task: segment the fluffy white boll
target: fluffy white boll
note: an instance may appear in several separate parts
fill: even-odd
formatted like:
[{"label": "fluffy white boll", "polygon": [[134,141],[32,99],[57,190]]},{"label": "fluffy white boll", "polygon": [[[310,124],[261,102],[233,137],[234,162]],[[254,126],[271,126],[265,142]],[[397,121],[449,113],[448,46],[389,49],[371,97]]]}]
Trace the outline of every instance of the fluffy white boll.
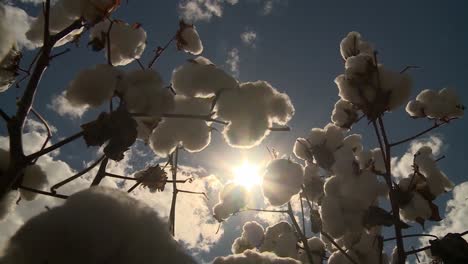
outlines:
[{"label": "fluffy white boll", "polygon": [[[211,129],[206,121],[200,119],[188,118],[165,118],[154,130],[150,138],[151,146],[154,152],[160,156],[166,156],[174,151],[178,144],[182,145],[188,152],[197,152],[202,150],[209,145],[211,138]],[[183,96],[175,96],[175,105],[174,114],[207,115],[210,113],[211,100],[203,98],[191,98]]]},{"label": "fluffy white boll", "polygon": [[195,27],[196,26],[185,24],[182,20],[180,23],[180,28],[178,32],[177,33],[177,45],[178,49],[184,50],[186,52],[190,53],[194,55],[198,55],[202,53],[203,49],[203,45],[200,39],[200,37]]},{"label": "fluffy white boll", "polygon": [[[24,175],[22,180],[22,184],[23,186],[39,190],[44,188],[47,184],[48,183],[47,176],[40,166],[36,165],[28,165],[24,170]],[[21,198],[29,201],[33,200],[37,197],[37,193],[35,193],[21,189],[20,191],[21,197]]]},{"label": "fluffy white boll", "polygon": [[294,155],[298,158],[302,160],[312,160],[313,158],[310,148],[310,144],[308,142],[305,138],[297,138],[294,145],[293,150]]},{"label": "fluffy white boll", "polygon": [[172,85],[177,94],[189,96],[202,97],[210,97],[222,90],[232,89],[238,86],[237,80],[225,72],[221,69],[216,67],[211,61],[203,57],[197,57],[196,59],[188,61],[174,70],[172,74]]},{"label": "fluffy white boll", "polygon": [[292,258],[287,258],[279,257],[273,253],[269,252],[264,252],[260,253],[252,250],[247,250],[240,254],[231,255],[224,257],[218,257],[214,260],[213,264],[254,264],[258,263],[265,264],[300,264],[302,263]]},{"label": "fluffy white boll", "polygon": [[370,44],[362,39],[360,33],[356,32],[352,31],[354,32],[349,32],[345,38],[341,41],[340,46],[340,52],[344,60],[347,60],[349,57],[359,55],[357,54],[362,54],[373,55],[373,50]]},{"label": "fluffy white boll", "polygon": [[285,125],[292,117],[294,113],[294,108],[288,95],[284,93],[281,93],[267,82],[263,81],[252,82],[242,83],[237,89],[230,89],[222,91],[218,99],[215,110],[218,117],[230,123],[223,129],[223,134],[229,145],[236,147],[251,147],[260,143],[269,132],[269,127],[274,123],[281,125]]},{"label": "fluffy white boll", "polygon": [[[121,21],[114,21],[110,33],[110,53],[112,65],[123,66],[128,64],[134,60],[140,58],[146,47],[146,43],[147,35],[145,30],[138,24],[130,25]],[[92,28],[90,35],[91,42],[95,42],[104,44],[106,56],[110,56],[107,53],[107,35],[111,22],[107,20],[99,23]]]},{"label": "fluffy white boll", "polygon": [[[312,257],[312,263],[314,264],[318,264],[323,262],[323,256],[324,258],[326,252],[324,243],[317,237],[312,237],[307,240],[310,251],[311,249]],[[299,260],[303,263],[310,263],[307,255],[305,251],[303,250],[299,250],[298,257]]]},{"label": "fluffy white boll", "polygon": [[358,117],[357,109],[355,108],[353,104],[347,101],[341,99],[335,103],[331,118],[332,122],[337,126],[344,128],[351,128],[352,124],[353,124],[357,121]]},{"label": "fluffy white boll", "polygon": [[241,209],[246,206],[249,197],[248,192],[245,187],[232,183],[227,183],[219,193],[219,203],[214,206],[213,211],[214,216],[218,221],[222,221],[228,218],[232,214],[239,211]]},{"label": "fluffy white boll", "polygon": [[3,61],[0,56],[0,93],[6,91],[15,81],[17,75],[18,65],[21,58],[21,53],[15,48],[17,47],[12,47],[8,53],[3,57]]},{"label": "fluffy white boll", "polygon": [[136,70],[124,75],[122,80],[117,87],[117,91],[122,97],[129,112],[143,114],[154,117],[160,118],[162,114],[171,112],[174,108],[174,96],[170,90],[164,87],[163,81],[160,75],[156,71],[150,70]]},{"label": "fluffy white boll", "polygon": [[86,106],[97,107],[110,99],[114,94],[118,81],[121,77],[122,73],[114,67],[106,64],[98,64],[93,68],[84,70],[78,73],[74,80],[71,81],[65,92],[65,98],[69,101],[72,106]]},{"label": "fluffy white boll", "polygon": [[231,252],[234,254],[240,254],[247,250],[252,249],[255,247],[252,245],[246,240],[241,237],[239,237],[235,239],[231,247]]},{"label": "fluffy white boll", "polygon": [[320,169],[316,164],[308,163],[305,168],[304,171],[304,186],[305,184],[304,192],[307,197],[312,201],[316,202],[323,196],[324,190],[324,181],[320,175]]},{"label": "fluffy white boll", "polygon": [[[329,233],[332,237],[337,238],[342,237],[346,229],[344,221],[344,217],[343,212],[340,205],[339,199],[335,196],[329,195],[328,194],[323,197],[321,204],[320,210],[320,214],[322,221],[324,231]],[[325,189],[327,194],[331,192],[329,191],[327,192],[328,187]],[[328,179],[327,183],[330,181]],[[324,186],[327,187],[327,184]]]},{"label": "fluffy white boll", "polygon": [[379,71],[380,87],[383,91],[390,92],[389,101],[388,100],[387,110],[393,110],[400,106],[405,104],[408,100],[410,96],[411,92],[412,85],[412,81],[409,75],[405,73],[401,73],[388,70],[382,66],[379,66]]},{"label": "fluffy white boll", "polygon": [[[21,227],[11,239],[0,262],[7,264],[14,263],[44,263],[55,264],[68,263],[72,264],[85,263],[102,263],[108,261],[112,263],[196,263],[193,259],[180,247],[168,232],[167,224],[162,221],[156,212],[145,204],[132,198],[126,193],[113,189],[95,187],[75,194],[69,197],[64,205],[53,208],[34,217]],[[46,243],[37,243],[44,237],[48,238]]]},{"label": "fluffy white boll", "polygon": [[262,226],[255,221],[248,221],[243,226],[243,231],[240,238],[236,238],[231,248],[231,250],[234,254],[238,254],[243,252],[248,249],[252,249],[256,247],[258,248],[263,243],[264,237],[264,230]]},{"label": "fluffy white boll", "polygon": [[264,240],[262,246],[260,247],[260,251],[263,252],[267,251],[272,252],[281,257],[286,257],[297,258],[297,250],[296,248],[297,238],[292,228],[289,223],[285,222],[281,222],[271,226],[267,227]]},{"label": "fluffy white boll", "polygon": [[288,203],[292,196],[299,192],[304,181],[304,172],[302,166],[287,159],[275,159],[267,165],[262,184],[263,193],[271,205],[278,206]]},{"label": "fluffy white boll", "polygon": [[119,6],[120,0],[60,0],[63,4],[64,8],[68,13],[77,15],[77,16],[82,17],[87,21],[92,24],[101,21],[106,15],[114,10]]},{"label": "fluffy white boll", "polygon": [[352,149],[352,151],[356,154],[358,154],[362,152],[363,150],[362,139],[362,135],[358,134],[353,134],[344,138],[343,143],[344,146],[347,146]]},{"label": "fluffy white boll", "polygon": [[429,202],[422,197],[419,193],[413,191],[412,196],[412,197],[409,203],[404,206],[400,209],[400,216],[404,219],[405,219],[409,221],[415,221],[417,218],[428,219],[432,216],[432,211],[430,207]]},{"label": "fluffy white boll", "polygon": [[[80,18],[80,13],[74,9],[72,13],[65,7],[68,3],[73,1],[69,1],[59,1],[54,4],[50,9],[49,24],[49,30],[52,35],[56,34],[63,30],[69,26],[75,21]],[[41,46],[43,43],[44,29],[44,16],[43,12],[40,12],[39,16],[32,21],[29,31],[25,34],[29,41],[38,46]],[[56,47],[63,45],[73,40],[83,32],[83,28],[73,31],[63,38],[56,43]]]},{"label": "fluffy white boll", "polygon": [[428,146],[424,146],[418,150],[417,154],[415,158],[415,162],[419,169],[421,173],[425,176],[427,184],[432,195],[437,196],[450,190],[455,186],[442,171],[438,168],[437,163],[434,158],[432,154],[432,149]]},{"label": "fluffy white boll", "polygon": [[464,113],[464,107],[456,94],[452,89],[444,88],[438,92],[431,90],[424,90],[417,96],[415,101],[410,101],[406,107],[406,111],[413,117],[426,117],[437,119],[446,119],[462,117]]}]

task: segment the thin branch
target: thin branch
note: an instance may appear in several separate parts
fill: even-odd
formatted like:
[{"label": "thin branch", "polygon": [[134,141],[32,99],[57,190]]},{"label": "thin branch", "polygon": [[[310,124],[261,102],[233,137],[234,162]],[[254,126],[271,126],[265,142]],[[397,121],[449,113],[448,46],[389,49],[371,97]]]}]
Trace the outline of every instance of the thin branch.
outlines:
[{"label": "thin branch", "polygon": [[457,118],[453,118],[446,121],[444,121],[441,123],[439,123],[435,122],[434,125],[422,131],[415,135],[402,140],[396,141],[398,142],[391,143],[389,144],[391,148],[392,147],[408,142],[417,138],[439,127],[445,124],[447,124],[452,120]]},{"label": "thin branch", "polygon": [[412,69],[419,69],[422,67],[413,65],[409,65],[407,66],[399,72],[401,73],[399,74],[402,74],[406,72],[407,70]]},{"label": "thin branch", "polygon": [[[184,190],[179,189],[176,191],[183,193],[193,194],[202,195],[208,200],[209,200],[208,196],[207,195],[205,192],[199,192]],[[173,184],[177,182],[178,181],[173,181],[172,180]]]},{"label": "thin branch", "polygon": [[268,130],[273,131],[277,131],[279,132],[284,131],[288,132],[286,131],[291,131],[291,128],[288,126],[285,126],[281,127],[269,127]]},{"label": "thin branch", "polygon": [[153,65],[156,61],[169,46],[177,37],[177,34],[176,34],[163,46],[165,47],[158,47],[155,52],[155,55],[148,65],[148,68],[152,68]]},{"label": "thin branch", "polygon": [[301,229],[295,218],[292,208],[291,204],[292,203],[288,202],[288,207],[287,214],[289,215],[290,219],[293,224],[296,231],[300,237],[301,242],[302,241],[304,249],[307,255],[307,257],[310,263],[313,264],[317,264],[313,262],[312,252],[309,247],[307,239]]},{"label": "thin branch", "polygon": [[48,192],[31,188],[23,186],[19,186],[19,188],[24,190],[40,194],[45,195],[62,199],[66,199],[69,197],[66,195],[59,194],[52,192]]},{"label": "thin branch", "polygon": [[113,20],[109,19],[110,23],[106,34],[107,50],[107,59],[108,65],[109,65],[113,66],[111,56],[111,40],[110,33],[113,26],[114,22]]},{"label": "thin branch", "polygon": [[[32,107],[31,106],[31,111],[35,117],[39,119],[43,124],[46,129],[47,133],[47,136],[40,150],[42,150],[46,147],[52,136],[52,132],[50,127],[45,119]],[[37,157],[31,162],[35,163],[39,157]]]},{"label": "thin branch", "polygon": [[247,208],[239,211],[237,212],[243,212],[252,211],[259,212],[276,213],[288,213],[288,211],[286,210],[275,210],[261,209],[251,208]]},{"label": "thin branch", "polygon": [[127,192],[130,193],[135,189],[142,183],[143,179],[142,177],[141,179],[137,180],[137,182],[132,186],[130,188]]},{"label": "thin branch", "polygon": [[177,146],[173,155],[171,155],[172,174],[173,186],[173,194],[171,204],[169,220],[170,218],[170,231],[173,237],[174,235],[175,237],[175,220],[176,212],[175,214],[177,197],[178,192],[177,185],[176,181],[177,181],[178,160],[178,148]]},{"label": "thin branch", "polygon": [[[438,239],[438,237],[434,235],[430,234],[411,234],[407,235],[403,235],[402,238],[417,237],[431,237],[437,239]],[[396,237],[390,237],[392,238],[387,238],[383,239],[384,242],[391,241],[396,239]]]},{"label": "thin branch", "polygon": [[353,259],[350,255],[346,253],[346,251],[339,246],[329,234],[323,231],[321,231],[321,235],[328,239],[347,259],[354,264],[359,264],[358,262]]},{"label": "thin branch", "polygon": [[228,125],[229,123],[229,122],[213,119],[212,117],[214,113],[212,113],[208,115],[201,115],[183,114],[163,114],[162,117],[167,118],[185,118],[198,119],[203,120],[209,122],[213,122],[225,125]]},{"label": "thin branch", "polygon": [[105,157],[102,161],[98,171],[96,175],[91,184],[91,186],[95,186],[99,185],[102,180],[105,176],[106,174],[106,170],[105,172],[109,159],[108,157]]},{"label": "thin branch", "polygon": [[60,182],[56,184],[51,187],[51,192],[54,193],[57,191],[55,190],[66,184],[80,177],[88,172],[98,165],[105,157],[104,155],[102,156],[92,164],[91,165],[80,172]]},{"label": "thin branch", "polygon": [[1,109],[0,110],[0,116],[6,121],[4,122],[9,122],[10,120],[10,116],[5,112]]},{"label": "thin branch", "polygon": [[65,54],[71,51],[71,50],[72,49],[68,48],[63,51],[56,54],[54,54],[50,56],[50,60],[53,60],[55,58]]},{"label": "thin branch", "polygon": [[53,151],[81,137],[82,135],[83,137],[83,131],[80,131],[80,132],[73,135],[53,145],[43,149],[30,155],[26,157],[29,160],[34,160],[41,156]]}]

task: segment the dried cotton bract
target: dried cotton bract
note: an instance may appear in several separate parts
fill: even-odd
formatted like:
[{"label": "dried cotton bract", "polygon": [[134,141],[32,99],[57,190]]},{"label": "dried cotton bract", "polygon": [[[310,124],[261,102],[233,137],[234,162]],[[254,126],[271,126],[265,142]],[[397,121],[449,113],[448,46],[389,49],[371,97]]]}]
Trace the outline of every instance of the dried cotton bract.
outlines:
[{"label": "dried cotton bract", "polygon": [[[140,58],[146,47],[146,43],[147,35],[144,29],[138,24],[130,25],[121,21],[113,21],[113,22],[110,32],[110,53],[112,65],[121,66],[127,65],[134,60]],[[107,53],[107,44],[108,46],[107,36],[110,26],[110,22],[106,20],[96,25],[91,29],[90,38],[91,39],[90,43],[93,47],[94,50],[100,50],[105,48],[106,56],[110,56]]]},{"label": "dried cotton bract", "polygon": [[258,263],[265,264],[301,264],[301,262],[291,258],[287,258],[279,257],[273,253],[267,252],[258,253],[258,252],[251,250],[247,250],[240,254],[231,255],[224,257],[218,257],[214,260],[213,264],[254,264]]},{"label": "dried cotton bract", "polygon": [[223,133],[224,137],[228,144],[234,147],[251,147],[260,143],[269,133],[269,129],[273,124],[286,125],[292,117],[294,113],[294,108],[288,95],[284,93],[281,93],[267,82],[261,81],[243,83],[237,88],[224,90],[220,93],[215,109],[217,117],[230,123],[224,128]]},{"label": "dried cotton bract", "polygon": [[280,206],[290,201],[291,197],[299,192],[304,180],[304,172],[302,166],[287,159],[277,159],[272,161],[267,165],[263,179],[262,185],[263,193],[271,205],[276,206]]},{"label": "dried cotton bract", "polygon": [[[180,145],[190,152],[199,152],[208,146],[211,140],[211,129],[207,122],[204,120],[192,118],[178,118],[166,118],[161,122],[158,125],[150,137],[151,146],[154,152],[160,156],[166,156],[174,151],[177,146]],[[207,115],[210,113],[211,100],[203,98],[191,98],[177,95],[175,98],[175,107],[174,114]]]},{"label": "dried cotton bract", "polygon": [[73,79],[66,89],[65,98],[69,101],[72,106],[86,106],[97,107],[111,98],[114,94],[118,81],[121,77],[122,73],[112,66],[105,64],[98,64],[93,68],[84,70],[78,73],[74,80]]},{"label": "dried cotton bract", "polygon": [[179,24],[179,29],[176,36],[177,46],[178,50],[183,50],[194,55],[198,55],[202,53],[203,49],[203,45],[201,41],[198,33],[194,25],[190,25],[181,20]]},{"label": "dried cotton bract", "polygon": [[177,94],[193,97],[211,97],[213,96],[222,90],[232,89],[238,86],[238,82],[233,77],[226,73],[221,69],[216,67],[211,61],[203,57],[197,57],[196,59],[188,61],[174,70],[172,74],[172,85]]},{"label": "dried cotton bract", "polygon": [[[103,263],[108,262],[117,264],[124,263],[144,264],[151,263],[196,263],[176,242],[168,232],[167,224],[162,221],[156,212],[145,204],[132,198],[126,193],[113,189],[95,187],[75,194],[69,197],[64,205],[53,208],[34,217],[24,224],[10,240],[0,259],[1,263],[9,264],[26,263],[70,264],[87,263]],[[43,237],[47,237],[47,243],[38,243]]]},{"label": "dried cotton bract", "polygon": [[454,118],[458,118],[463,116],[465,107],[463,106],[458,97],[452,89],[444,88],[438,92],[431,90],[423,90],[416,98],[416,100],[409,102],[406,107],[406,110],[410,116],[415,117],[413,118],[425,117],[443,120],[448,120]]}]

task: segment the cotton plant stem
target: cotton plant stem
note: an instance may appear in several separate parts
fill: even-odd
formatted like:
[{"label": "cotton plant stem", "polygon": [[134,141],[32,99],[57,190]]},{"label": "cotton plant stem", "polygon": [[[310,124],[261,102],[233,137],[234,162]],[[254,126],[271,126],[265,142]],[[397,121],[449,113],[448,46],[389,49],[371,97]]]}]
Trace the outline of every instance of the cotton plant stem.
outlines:
[{"label": "cotton plant stem", "polygon": [[295,218],[293,210],[290,202],[288,202],[288,207],[287,214],[289,215],[290,219],[293,224],[296,231],[300,237],[301,240],[308,259],[311,264],[315,264],[317,263],[313,263],[313,260],[312,253],[309,247],[307,239],[303,232],[302,232],[300,227]]},{"label": "cotton plant stem", "polygon": [[23,94],[19,100],[16,112],[9,120],[7,126],[9,138],[10,156],[10,164],[5,174],[0,179],[0,200],[5,196],[21,176],[24,169],[31,161],[30,157],[25,157],[23,146],[22,135],[25,119],[30,111],[42,76],[49,65],[51,52],[55,44],[64,37],[74,30],[83,27],[81,19],[76,21],[55,35],[50,35],[49,28],[50,6],[50,0],[46,0],[44,7],[44,37],[43,46],[39,52],[40,53],[27,85]]},{"label": "cotton plant stem", "polygon": [[[403,237],[402,236],[402,230],[400,225],[396,224],[400,222],[399,207],[397,200],[395,196],[394,188],[391,173],[391,148],[386,132],[383,120],[380,116],[377,121],[372,122],[377,136],[382,154],[384,158],[385,170],[384,178],[389,189],[389,195],[392,211],[393,220],[395,224],[392,226],[394,226],[396,241],[398,256],[398,264],[404,264],[406,259]],[[378,133],[380,129],[381,133]]]},{"label": "cotton plant stem", "polygon": [[57,189],[78,178],[87,173],[97,166],[99,164],[100,164],[105,157],[104,155],[102,156],[89,166],[76,174],[56,184],[51,187],[51,192],[54,193],[56,192],[56,188]]},{"label": "cotton plant stem", "polygon": [[347,259],[354,264],[358,264],[358,262],[356,261],[348,254],[346,252],[341,246],[337,244],[331,236],[327,233],[323,231],[321,231],[321,235],[328,239]]},{"label": "cotton plant stem", "polygon": [[83,131],[81,131],[77,133],[53,145],[49,147],[45,148],[26,157],[29,160],[34,160],[61,147],[83,136]]},{"label": "cotton plant stem", "polygon": [[173,237],[174,235],[175,237],[175,214],[177,197],[178,191],[177,186],[177,182],[178,158],[178,147],[176,147],[175,151],[171,158],[172,158],[172,170],[173,190],[173,194],[171,203],[170,216],[169,218],[170,222],[170,231]]},{"label": "cotton plant stem", "polygon": [[49,192],[35,189],[23,186],[19,186],[19,190],[20,189],[28,191],[39,194],[53,197],[63,199],[67,199],[68,197],[67,195],[59,194],[58,194],[54,192]]},{"label": "cotton plant stem", "polygon": [[[47,122],[35,109],[31,107],[31,111],[36,118],[37,118],[41,121],[46,129],[47,133],[47,136],[40,150],[42,150],[46,147],[52,136],[52,133],[50,127]],[[31,162],[35,163],[36,162],[38,158],[36,158]]]},{"label": "cotton plant stem", "polygon": [[413,136],[398,141],[393,143],[390,143],[390,147],[392,147],[400,145],[406,143],[419,137],[441,126],[445,124],[448,124],[450,120],[456,119],[454,118],[452,119],[447,120],[449,121],[445,121],[441,123],[439,123],[435,122],[434,125],[424,130]]},{"label": "cotton plant stem", "polygon": [[96,175],[91,184],[91,187],[99,185],[102,180],[105,176],[106,174],[106,170],[105,172],[109,159],[108,157],[105,157],[102,161],[98,171]]}]

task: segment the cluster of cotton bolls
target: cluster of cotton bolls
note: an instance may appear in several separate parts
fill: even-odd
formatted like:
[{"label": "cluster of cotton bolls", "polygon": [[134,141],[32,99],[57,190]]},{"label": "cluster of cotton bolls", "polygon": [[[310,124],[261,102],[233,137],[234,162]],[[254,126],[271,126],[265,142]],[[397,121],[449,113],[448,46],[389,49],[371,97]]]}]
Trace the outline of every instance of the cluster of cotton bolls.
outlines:
[{"label": "cluster of cotton bolls", "polygon": [[[166,156],[174,151],[177,146],[182,146],[186,150],[190,152],[197,152],[202,150],[208,146],[211,140],[211,128],[208,123],[204,120],[192,118],[165,118],[154,130],[150,137],[151,147],[155,153],[161,156]],[[179,95],[175,95],[175,103],[174,114],[182,114],[189,113],[192,115],[209,115],[212,100],[205,98],[191,98]]]},{"label": "cluster of cotton bolls", "polygon": [[291,197],[300,192],[304,179],[304,172],[303,167],[299,164],[287,159],[275,159],[268,164],[265,171],[262,184],[263,194],[270,204],[274,206],[280,206],[290,201]]},{"label": "cluster of cotton bolls", "polygon": [[216,97],[214,110],[216,113],[216,117],[230,123],[224,128],[223,133],[225,139],[231,146],[238,147],[251,147],[261,142],[269,132],[269,128],[274,124],[284,125],[291,119],[294,112],[294,108],[289,98],[286,94],[282,93],[265,81],[249,82],[239,84],[234,78],[215,66],[207,58],[199,57],[175,69],[172,76],[172,84],[175,91],[179,94],[198,97]]},{"label": "cluster of cotton bolls", "polygon": [[331,118],[332,121],[336,126],[349,129],[358,119],[358,112],[355,106],[351,103],[347,101],[340,99],[335,103]]},{"label": "cluster of cotton bolls", "polygon": [[203,45],[201,41],[198,33],[194,25],[190,25],[181,20],[179,24],[179,29],[176,35],[177,47],[179,50],[183,50],[194,55],[198,55],[202,53],[203,49]]},{"label": "cluster of cotton bolls", "polygon": [[[335,80],[339,90],[339,95],[341,99],[350,103],[363,112],[369,119],[373,120],[384,112],[393,110],[407,102],[410,95],[412,82],[409,76],[405,73],[400,73],[391,71],[385,68],[381,64],[377,65],[374,56],[374,52],[370,44],[363,40],[360,34],[356,32],[351,32],[341,41],[340,48],[342,56],[345,61],[345,73],[338,76]],[[351,108],[343,103],[341,103],[336,106],[335,120],[338,126],[342,124],[349,128],[352,118],[347,115],[346,110]]]},{"label": "cluster of cotton bolls", "polygon": [[431,204],[436,197],[452,189],[454,185],[440,169],[438,168],[437,163],[432,154],[432,149],[428,146],[423,146],[415,153],[414,160],[415,172],[407,177],[400,180],[398,184],[400,190],[408,194],[409,198],[406,203],[400,204],[401,209],[400,213],[403,218],[408,220],[415,221],[419,219],[425,220],[430,219],[433,214]]},{"label": "cluster of cotton bolls", "polygon": [[[302,263],[309,263],[307,257],[307,256],[303,250],[298,248],[297,243],[298,239],[296,234],[290,224],[286,222],[280,222],[274,225],[270,226],[264,231],[263,227],[256,222],[246,222],[243,227],[243,231],[241,237],[235,239],[231,249],[234,254],[239,254],[248,251],[255,250],[263,253],[270,252],[279,257],[286,257],[296,259],[302,261]],[[308,245],[313,257],[313,263],[321,263],[322,259],[325,254],[325,244],[317,237],[308,238]]]},{"label": "cluster of cotton bolls", "polygon": [[[95,187],[76,193],[69,197],[63,205],[53,208],[34,217],[24,224],[11,239],[0,258],[0,263],[48,263],[52,264],[67,263],[102,263],[108,261],[116,263],[196,263],[176,242],[168,232],[167,224],[162,221],[154,209],[141,202],[131,198],[128,194],[115,189],[109,189],[101,187]],[[47,243],[36,243],[43,237],[48,237]]]},{"label": "cluster of cotton bolls", "polygon": [[[139,59],[145,50],[147,35],[144,29],[138,24],[130,25],[122,21],[118,21],[116,20],[112,22],[106,20],[97,24],[91,29],[90,36],[90,43],[93,47],[94,50],[98,50],[105,49],[106,55],[111,57],[111,62],[113,65],[120,66],[126,65],[136,59]],[[110,55],[108,54],[108,45],[110,45]]]},{"label": "cluster of cotton bolls", "polygon": [[[386,253],[381,252],[377,238],[375,234],[359,233],[354,237],[354,241],[350,241],[343,244],[348,244],[345,248],[348,256],[352,258],[356,262],[362,264],[371,264],[378,263],[387,264],[389,263],[389,259]],[[330,264],[351,264],[352,262],[342,252],[335,249],[335,252],[329,257],[328,262]]]},{"label": "cluster of cotton bolls", "polygon": [[[49,17],[50,20],[49,25],[49,30],[51,34],[56,34],[63,30],[79,19],[84,18],[86,22],[92,25],[100,21],[111,12],[117,8],[120,2],[119,0],[59,0],[50,8]],[[42,13],[33,21],[30,29],[26,35],[29,40],[37,45],[41,45],[43,41],[44,23],[44,14]],[[63,45],[74,39],[83,32],[83,28],[74,30],[57,43],[56,46]]]},{"label": "cluster of cotton bolls", "polygon": [[438,92],[431,90],[426,89],[419,93],[415,100],[410,101],[406,106],[406,110],[411,117],[417,118],[426,117],[434,119],[442,120],[446,121],[454,118],[458,118],[463,116],[465,107],[463,106],[455,92],[451,89],[445,88]]},{"label": "cluster of cotton bolls", "polygon": [[248,190],[244,187],[240,185],[233,183],[227,183],[219,193],[219,203],[214,206],[213,209],[214,218],[218,220],[219,222],[223,221],[229,217],[229,216],[243,208],[247,205],[249,199],[249,195]]}]

